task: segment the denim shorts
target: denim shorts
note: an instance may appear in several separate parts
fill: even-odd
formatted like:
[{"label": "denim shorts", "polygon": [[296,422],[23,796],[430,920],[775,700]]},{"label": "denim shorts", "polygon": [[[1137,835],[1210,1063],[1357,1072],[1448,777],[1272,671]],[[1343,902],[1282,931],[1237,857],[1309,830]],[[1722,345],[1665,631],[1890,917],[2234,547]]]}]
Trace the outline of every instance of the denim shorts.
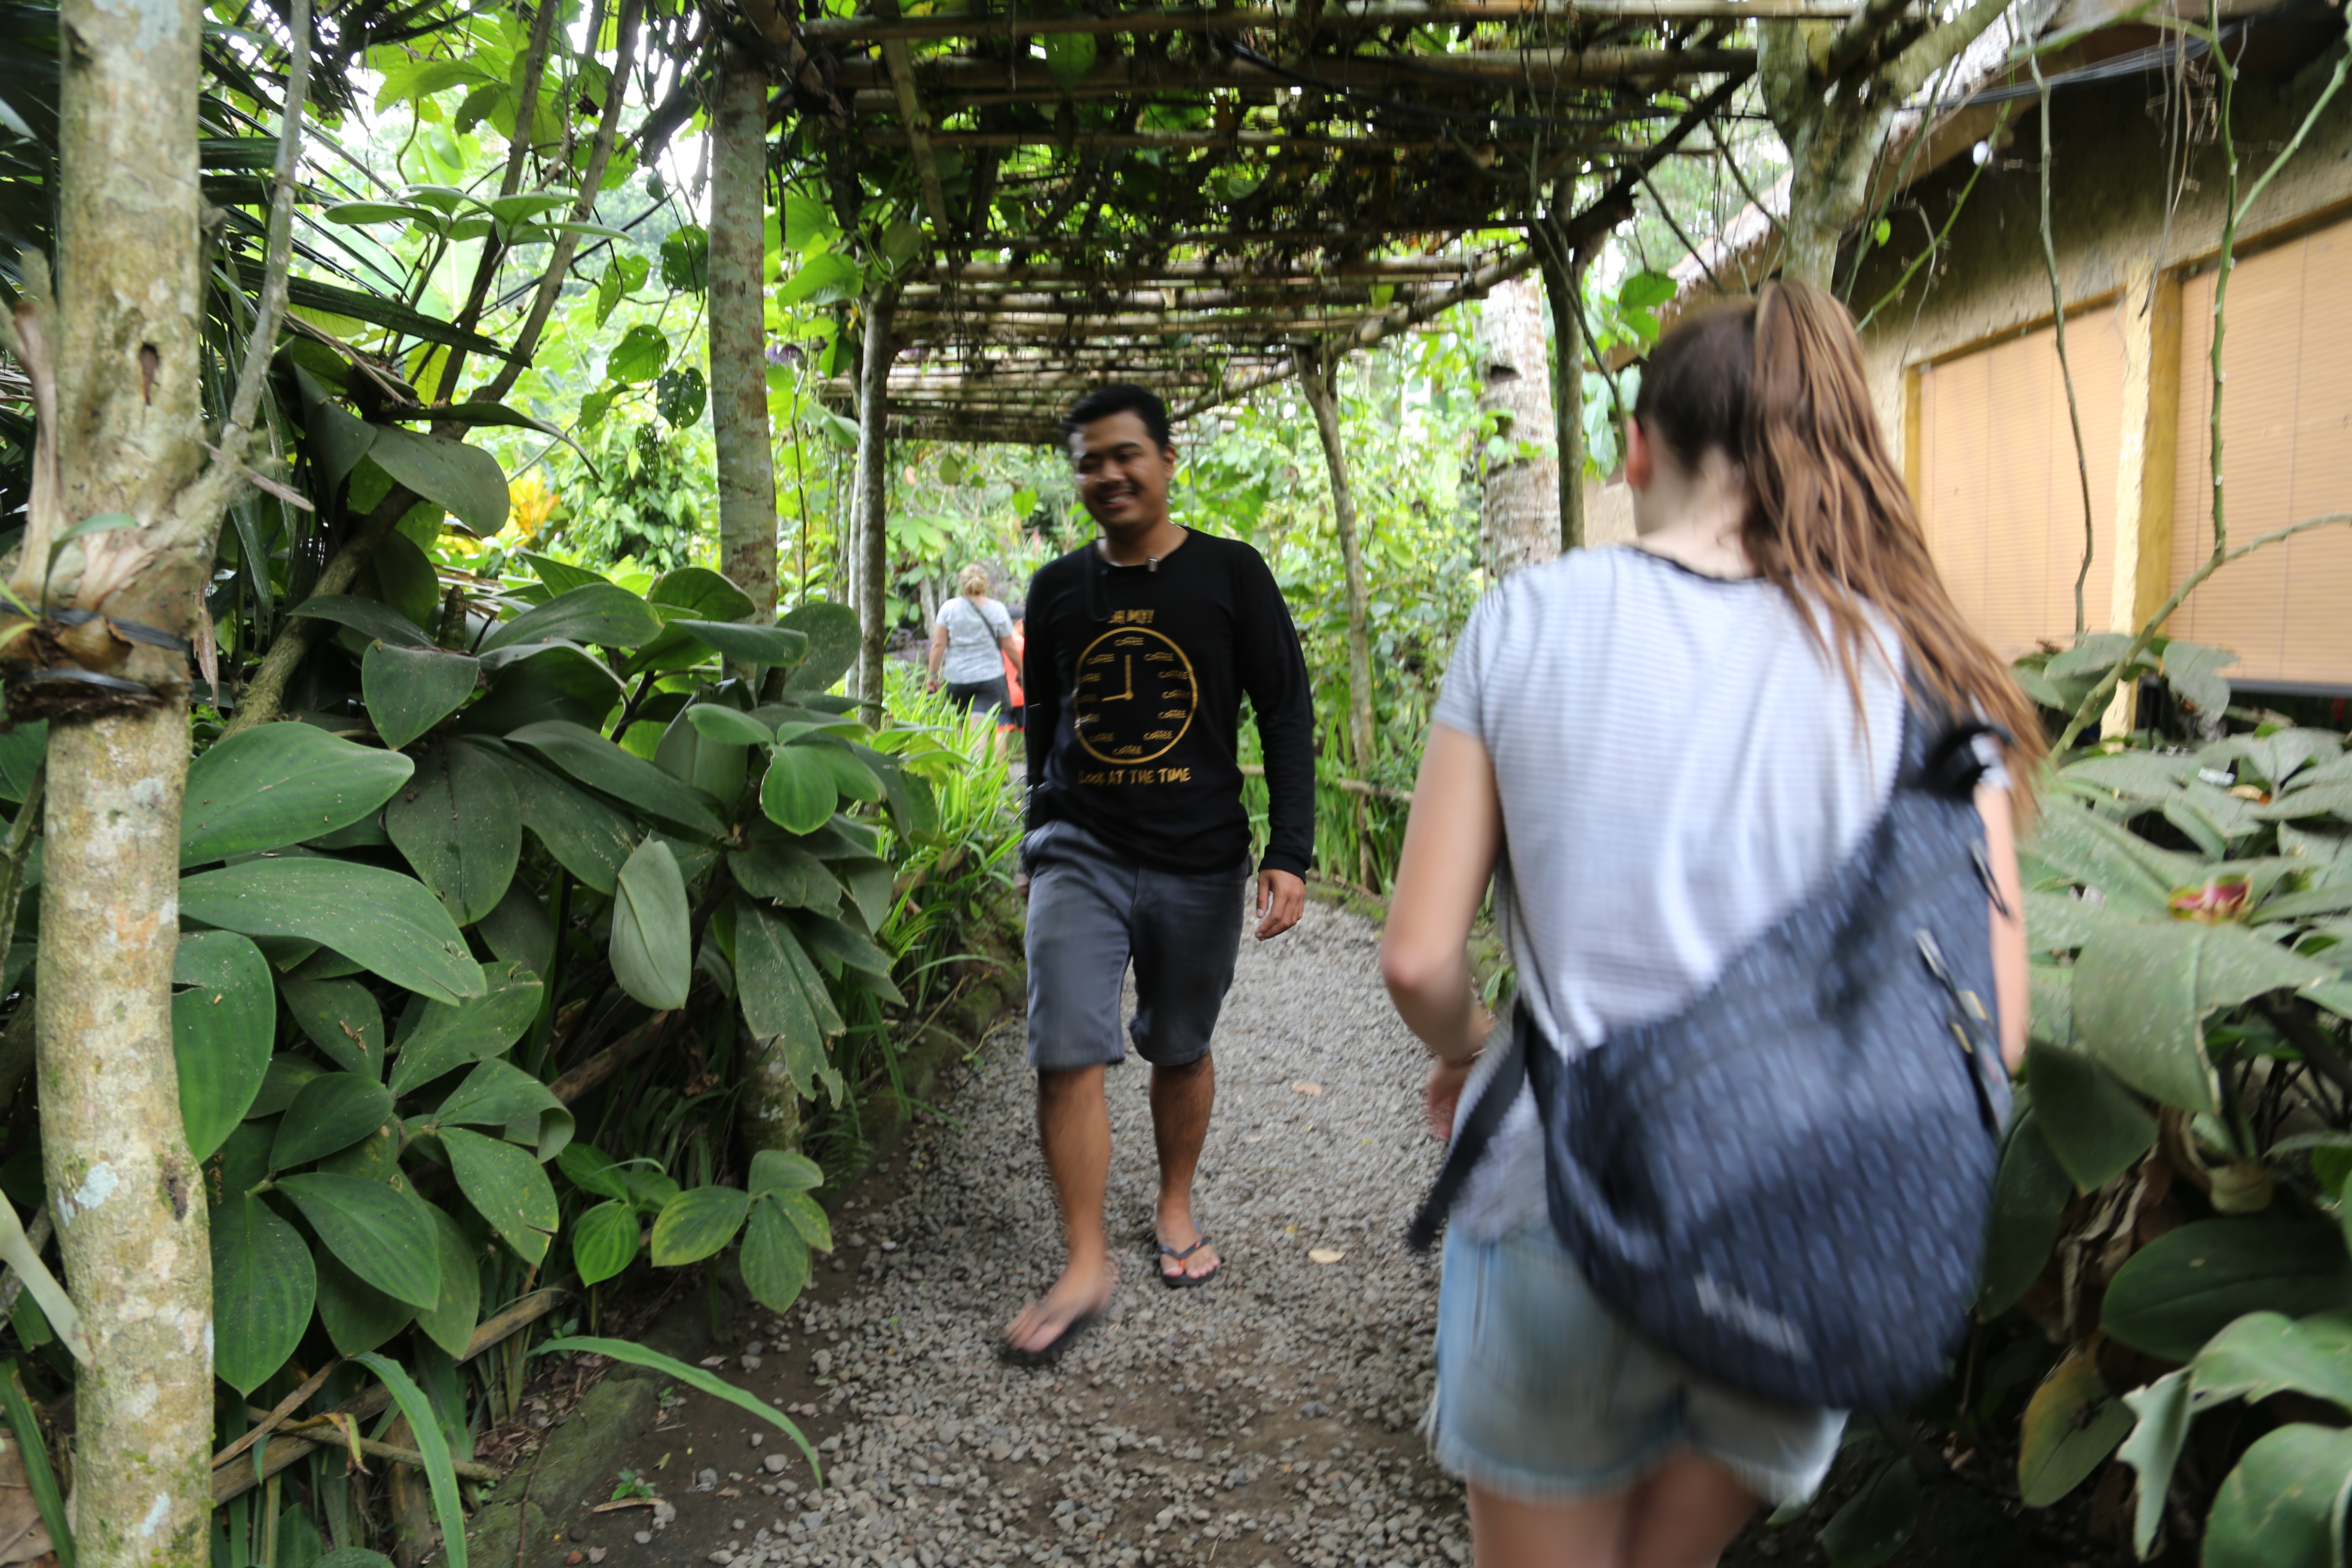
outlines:
[{"label": "denim shorts", "polygon": [[1629,1489],[1678,1448],[1721,1461],[1747,1487],[1776,1506],[1809,1497],[1818,1489],[1837,1452],[1844,1412],[1781,1407],[1742,1395],[1702,1376],[1641,1337],[1591,1290],[1548,1225],[1536,1225],[1496,1242],[1450,1230],[1445,1241],[1437,1330],[1437,1387],[1427,1426],[1433,1457],[1444,1469],[1487,1490],[1529,1504],[1570,1502]]}]

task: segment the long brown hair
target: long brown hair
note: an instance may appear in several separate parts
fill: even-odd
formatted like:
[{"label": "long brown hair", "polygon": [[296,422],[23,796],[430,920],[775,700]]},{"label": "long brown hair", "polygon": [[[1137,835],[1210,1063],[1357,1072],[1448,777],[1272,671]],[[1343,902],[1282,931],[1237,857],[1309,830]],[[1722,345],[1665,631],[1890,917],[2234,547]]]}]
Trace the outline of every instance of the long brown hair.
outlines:
[{"label": "long brown hair", "polygon": [[1717,310],[1678,327],[1656,346],[1644,371],[1633,414],[1684,469],[1696,471],[1707,452],[1720,449],[1743,465],[1752,498],[1742,537],[1758,573],[1790,596],[1811,635],[1823,638],[1815,606],[1831,625],[1824,648],[1838,659],[1858,708],[1862,700],[1861,667],[1873,636],[1864,604],[1890,618],[1903,641],[1906,668],[1956,711],[1977,710],[2009,732],[2005,761],[2021,820],[2047,744],[2035,710],[1993,650],[1966,624],[1941,581],[1906,487],[1889,455],[1864,378],[1857,337],[1843,306],[1811,284],[1769,283],[1754,304]]}]

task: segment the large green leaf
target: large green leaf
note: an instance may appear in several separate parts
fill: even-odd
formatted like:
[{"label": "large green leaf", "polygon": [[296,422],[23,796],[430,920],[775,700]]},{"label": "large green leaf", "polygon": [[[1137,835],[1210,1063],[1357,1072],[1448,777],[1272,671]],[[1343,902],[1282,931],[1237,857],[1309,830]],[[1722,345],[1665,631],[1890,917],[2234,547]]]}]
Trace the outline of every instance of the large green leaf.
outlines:
[{"label": "large green leaf", "polygon": [[769,1149],[757,1152],[753,1156],[751,1168],[751,1190],[755,1196],[773,1192],[803,1192],[821,1187],[824,1184],[822,1169],[814,1161],[803,1153]]},{"label": "large green leaf", "polygon": [[[664,731],[655,754],[656,763],[677,778],[730,809],[740,799],[748,781],[750,747],[740,742],[714,736],[703,724],[692,721],[688,716],[697,712],[734,712],[709,703],[684,708]],[[754,724],[746,716],[736,715],[744,724]]]},{"label": "large green leaf", "polygon": [[751,1200],[747,1193],[719,1185],[687,1189],[664,1206],[653,1224],[650,1250],[651,1262],[659,1267],[679,1267],[707,1258],[723,1248],[742,1226]]},{"label": "large green leaf", "polygon": [[883,798],[884,791],[880,777],[844,743],[805,742],[805,748],[815,755],[830,775],[835,788],[842,796],[861,802],[878,802]]},{"label": "large green leaf", "polygon": [[2072,882],[2099,889],[2109,906],[2124,913],[2161,914],[2171,889],[2202,879],[2206,863],[2166,851],[2087,809],[2054,800],[2038,817],[2031,837],[2021,847]]},{"label": "large green leaf", "polygon": [[729,867],[739,887],[757,898],[772,900],[788,907],[806,907],[828,913],[838,908],[837,883],[825,863],[795,844],[782,840],[754,841],[743,848],[729,853]]},{"label": "large green leaf", "polygon": [[508,963],[477,966],[478,994],[456,1004],[427,1003],[416,1022],[401,1039],[390,1082],[394,1094],[402,1095],[456,1068],[501,1054],[529,1027],[542,1005],[544,986],[538,977]]},{"label": "large green leaf", "polygon": [[436,1233],[441,1279],[440,1299],[433,1309],[418,1312],[416,1321],[428,1338],[452,1356],[462,1356],[469,1346],[478,1321],[480,1296],[480,1268],[465,1235],[455,1220],[436,1205],[427,1205]]},{"label": "large green leaf", "polygon": [[309,857],[263,859],[183,878],[178,888],[183,918],[251,936],[297,937],[329,946],[394,984],[436,999],[451,1001],[482,993],[480,970],[446,910],[419,881],[398,873],[344,861]]},{"label": "large green leaf", "polygon": [[458,1128],[445,1127],[439,1134],[460,1189],[497,1233],[528,1264],[541,1262],[561,1220],[556,1197],[545,1172],[531,1154],[511,1143]]},{"label": "large green leaf", "polygon": [[370,717],[385,745],[397,750],[418,739],[463,704],[473,692],[481,670],[478,660],[466,655],[440,650],[403,647],[381,641],[371,645],[362,658],[362,682]]},{"label": "large green leaf", "polygon": [[1919,1490],[1916,1471],[1907,1458],[1895,1458],[1880,1470],[1822,1527],[1821,1545],[1832,1568],[1874,1568],[1888,1560],[1910,1537],[1918,1514]]},{"label": "large green leaf", "polygon": [[547,910],[536,893],[519,879],[509,888],[496,908],[478,923],[478,930],[495,956],[540,974],[550,974],[556,948],[556,935]]},{"label": "large green leaf", "polygon": [[223,739],[189,766],[182,821],[180,864],[191,866],[305,842],[355,822],[384,805],[410,777],[414,765],[404,756],[341,740],[310,724],[280,723],[257,727]]},{"label": "large green leaf", "polygon": [[588,887],[608,896],[614,892],[620,871],[633,851],[637,837],[635,823],[623,812],[546,768],[530,763],[517,773],[523,823],[563,868]]},{"label": "large green leaf", "polygon": [[315,1173],[281,1177],[277,1186],[291,1197],[330,1253],[365,1282],[411,1306],[428,1310],[437,1304],[440,1293],[437,1239],[427,1205],[412,1194],[385,1184],[337,1174]]},{"label": "large green leaf", "polygon": [[1997,1175],[1978,1300],[1979,1314],[1990,1320],[2013,1306],[2043,1271],[2056,1239],[2063,1210],[2074,1191],[2072,1181],[2040,1131],[2038,1110],[2028,1105],[2015,1115],[2005,1140]]},{"label": "large green leaf", "polygon": [[2352,1510],[2352,1430],[2298,1423],[2278,1428],[2257,1440],[2225,1479],[2207,1519],[2200,1568],[2344,1568],[2347,1512]]},{"label": "large green leaf", "polygon": [[834,1246],[829,1218],[820,1205],[805,1191],[777,1189],[763,1195],[763,1201],[773,1204],[810,1247],[815,1251],[831,1252]]},{"label": "large green leaf", "polygon": [[770,748],[770,758],[761,789],[761,807],[770,821],[793,834],[808,834],[826,822],[833,816],[838,794],[833,774],[812,746],[782,745]]},{"label": "large green leaf", "polygon": [[681,718],[707,740],[739,745],[772,744],[775,737],[772,730],[743,712],[717,702],[700,702],[681,710]]},{"label": "large green leaf", "polygon": [[278,1371],[294,1352],[310,1321],[317,1293],[317,1279],[310,1250],[293,1226],[271,1211],[264,1199],[236,1192],[215,1201],[210,1220],[215,1373],[242,1394],[249,1394]]},{"label": "large green leaf", "polygon": [[2019,1480],[2021,1500],[2029,1507],[2048,1508],[2070,1493],[2121,1443],[2134,1424],[2130,1409],[2111,1394],[2092,1355],[2078,1352],[2064,1359],[2036,1391],[2024,1412],[2020,1429]]},{"label": "large green leaf", "polygon": [[191,931],[181,935],[174,959],[173,985],[189,987],[173,994],[173,1042],[184,1124],[193,1158],[202,1161],[215,1152],[243,1120],[260,1089],[269,1065],[276,1026],[273,977],[266,960],[247,938],[227,931]]},{"label": "large green leaf", "polygon": [[573,1263],[583,1286],[592,1286],[622,1273],[635,1258],[639,1244],[639,1222],[631,1205],[620,1201],[608,1201],[590,1207],[575,1221],[571,1237]]},{"label": "large green leaf", "polygon": [[[415,649],[432,649],[436,646],[428,634],[397,611],[377,601],[348,595],[318,595],[288,612],[292,616],[323,619],[351,627],[365,637]],[[257,734],[262,731],[248,731],[246,734]]]},{"label": "large green leaf", "polygon": [[560,641],[625,648],[636,647],[659,636],[663,623],[646,600],[607,581],[579,585],[493,629],[480,645],[484,653],[508,647]]},{"label": "large green leaf", "polygon": [[857,656],[861,640],[856,611],[845,605],[816,601],[801,605],[780,618],[782,626],[803,633],[808,639],[807,654],[786,677],[786,689],[793,691],[825,692],[842,679]]},{"label": "large green leaf", "polygon": [[449,438],[383,426],[368,449],[368,457],[398,482],[455,516],[468,531],[484,538],[498,533],[506,524],[509,504],[506,477],[496,458],[487,451]]},{"label": "large green leaf", "polygon": [[393,1338],[415,1319],[418,1309],[372,1286],[324,1251],[316,1257],[318,1314],[331,1342],[339,1353],[350,1355],[371,1350]]},{"label": "large green leaf", "polygon": [[771,668],[793,666],[805,656],[810,643],[806,634],[789,627],[681,619],[669,624],[685,631],[709,648],[741,663]]},{"label": "large green leaf", "polygon": [[2352,1414],[2352,1307],[2294,1321],[2279,1312],[2254,1312],[2231,1321],[2207,1343],[2193,1363],[2199,1402],[2241,1398],[2252,1403],[2287,1390],[2332,1403]]},{"label": "large green leaf", "polygon": [[2047,1040],[2035,1040],[2024,1064],[2039,1129],[2077,1188],[2095,1191],[2143,1158],[2156,1141],[2157,1121],[2106,1069],[2086,1053]]},{"label": "large green leaf", "polygon": [[472,733],[501,736],[525,726],[551,721],[575,723],[593,731],[621,700],[625,692],[616,675],[588,651],[568,642],[510,647],[482,662],[490,674],[488,691],[462,716],[461,724]]},{"label": "large green leaf", "polygon": [[304,1164],[352,1145],[393,1120],[393,1095],[373,1077],[349,1072],[325,1074],[304,1087],[281,1117],[270,1157],[272,1169],[282,1170]]},{"label": "large green leaf", "polygon": [[572,1114],[539,1079],[504,1060],[483,1060],[430,1115],[436,1124],[497,1128],[509,1142],[530,1145],[541,1162],[557,1158],[571,1142],[575,1125]]},{"label": "large green leaf", "polygon": [[892,959],[863,933],[838,920],[801,911],[794,919],[805,946],[817,956],[830,958],[850,968],[887,979],[893,968]]},{"label": "large green leaf", "polygon": [[2169,1493],[2172,1476],[2193,1415],[2189,1369],[2183,1368],[2123,1397],[2138,1420],[2133,1431],[2118,1448],[2116,1457],[2137,1473],[2134,1510],[2134,1549],[2142,1561],[2147,1557]]},{"label": "large green leaf", "polygon": [[2225,1325],[2249,1312],[2275,1311],[2294,1318],[2352,1304],[2352,1268],[2339,1228],[2321,1221],[2259,1216],[2198,1221],[2164,1235],[2133,1256],[2114,1277],[2104,1300],[2101,1323],[2113,1337],[2138,1350],[2176,1362],[2188,1362]]},{"label": "large green leaf", "polygon": [[753,1035],[762,1039],[782,1038],[788,1054],[823,1051],[823,1035],[786,949],[798,947],[798,939],[782,916],[753,903],[740,905],[736,931],[736,975],[745,1020]]},{"label": "large green leaf", "polygon": [[495,908],[511,882],[520,858],[523,815],[508,767],[463,740],[449,736],[425,749],[417,758],[415,778],[385,809],[385,827],[393,841],[458,925],[471,924]]},{"label": "large green leaf", "polygon": [[346,1069],[381,1081],[385,1059],[385,1035],[381,1008],[373,994],[356,981],[346,979],[319,981],[290,975],[279,982],[279,991],[307,1037],[326,1055]]},{"label": "large green leaf", "polygon": [[742,1279],[755,1300],[780,1315],[789,1310],[811,1278],[811,1258],[807,1245],[771,1201],[755,1200],[749,1212],[740,1259]]},{"label": "large green leaf", "polygon": [[836,861],[830,869],[851,896],[868,930],[878,930],[887,917],[895,897],[895,878],[889,861],[877,858]]},{"label": "large green leaf", "polygon": [[2335,978],[2331,968],[2297,955],[2242,926],[2168,921],[2135,921],[2106,924],[2086,939],[2074,969],[2073,1014],[2076,1036],[2118,1079],[2165,1104],[2187,1110],[2217,1110],[2220,1100],[2213,1068],[2204,1051],[2202,1023],[2208,1014],[2274,990],[2293,990]]},{"label": "large green leaf", "polygon": [[657,817],[716,837],[724,826],[710,798],[681,784],[656,765],[632,754],[595,732],[575,724],[553,721],[528,725],[509,734],[509,742],[528,747],[581,783],[642,808]]},{"label": "large green leaf", "polygon": [[656,580],[646,593],[646,598],[668,613],[665,618],[678,615],[711,621],[732,623],[751,616],[758,607],[751,597],[721,574],[705,567],[688,565],[674,569]]},{"label": "large green leaf", "polygon": [[16,724],[0,734],[0,799],[13,805],[23,802],[33,775],[45,761],[48,724],[45,719]]},{"label": "large green leaf", "polygon": [[621,872],[612,914],[609,951],[615,981],[632,996],[651,1008],[672,1009],[684,1005],[693,975],[688,908],[683,879],[668,845],[651,836],[637,848]]}]

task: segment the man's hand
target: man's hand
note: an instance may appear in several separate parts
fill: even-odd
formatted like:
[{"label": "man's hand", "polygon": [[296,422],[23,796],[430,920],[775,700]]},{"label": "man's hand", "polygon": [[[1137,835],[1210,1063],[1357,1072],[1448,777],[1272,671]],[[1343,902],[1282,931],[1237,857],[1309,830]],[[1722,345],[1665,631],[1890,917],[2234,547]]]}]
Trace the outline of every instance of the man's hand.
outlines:
[{"label": "man's hand", "polygon": [[1263,869],[1258,875],[1256,910],[1261,919],[1255,933],[1258,940],[1265,941],[1280,934],[1296,925],[1303,914],[1305,893],[1303,879],[1296,874],[1276,869]]},{"label": "man's hand", "polygon": [[1013,888],[1025,906],[1029,900],[1032,878],[1025,872],[1016,872],[1013,879]]}]

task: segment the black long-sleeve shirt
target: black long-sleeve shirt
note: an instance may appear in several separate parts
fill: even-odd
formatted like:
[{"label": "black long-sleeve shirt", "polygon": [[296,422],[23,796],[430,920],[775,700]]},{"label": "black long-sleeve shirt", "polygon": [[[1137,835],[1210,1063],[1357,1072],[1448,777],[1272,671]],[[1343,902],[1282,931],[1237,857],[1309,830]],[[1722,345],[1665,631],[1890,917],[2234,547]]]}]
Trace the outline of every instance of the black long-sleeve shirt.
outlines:
[{"label": "black long-sleeve shirt", "polygon": [[1154,568],[1110,565],[1091,543],[1039,569],[1027,597],[1024,682],[1031,827],[1058,817],[1072,820],[1145,867],[1205,873],[1244,859],[1250,838],[1236,752],[1241,697],[1250,698],[1262,745],[1269,799],[1269,838],[1261,867],[1303,875],[1313,858],[1312,689],[1290,613],[1264,559],[1248,544],[1194,531]]}]

